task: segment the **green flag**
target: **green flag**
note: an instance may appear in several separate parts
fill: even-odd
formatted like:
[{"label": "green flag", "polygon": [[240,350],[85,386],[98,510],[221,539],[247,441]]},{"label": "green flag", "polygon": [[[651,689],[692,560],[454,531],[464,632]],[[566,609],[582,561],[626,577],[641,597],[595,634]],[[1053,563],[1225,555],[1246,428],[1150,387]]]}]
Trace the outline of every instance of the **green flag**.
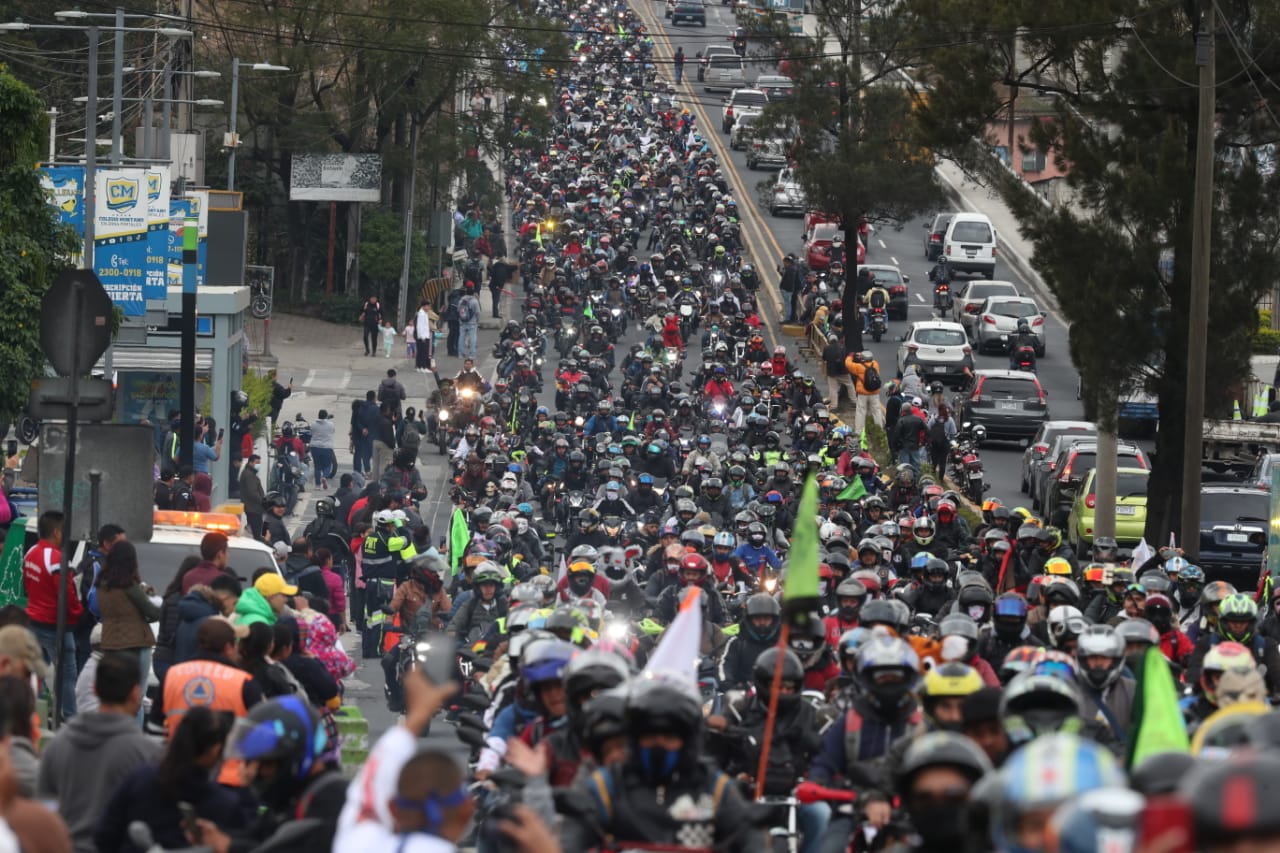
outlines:
[{"label": "green flag", "polygon": [[450,558],[452,574],[456,575],[460,564],[471,538],[471,534],[463,510],[459,507],[455,507],[451,521],[450,532]]},{"label": "green flag", "polygon": [[1147,648],[1140,675],[1137,694],[1133,710],[1129,742],[1128,768],[1135,767],[1146,758],[1161,752],[1189,752],[1189,743],[1185,723],[1179,707],[1177,690],[1167,661],[1157,645]]},{"label": "green flag", "polygon": [[819,577],[817,511],[817,484],[814,476],[811,472],[806,479],[794,523],[792,540],[783,587],[783,608],[790,614],[806,613],[817,606]]},{"label": "green flag", "polygon": [[854,475],[851,483],[835,497],[837,501],[858,500],[865,496],[867,492],[864,482],[860,476]]}]

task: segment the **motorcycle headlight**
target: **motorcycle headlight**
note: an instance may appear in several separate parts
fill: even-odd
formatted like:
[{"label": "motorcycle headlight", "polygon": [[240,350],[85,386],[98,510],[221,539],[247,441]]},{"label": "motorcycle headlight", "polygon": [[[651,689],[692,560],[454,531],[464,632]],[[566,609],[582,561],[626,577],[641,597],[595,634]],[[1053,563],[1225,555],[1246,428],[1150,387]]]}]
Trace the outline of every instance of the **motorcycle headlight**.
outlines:
[{"label": "motorcycle headlight", "polygon": [[449,411],[446,409],[441,409],[438,413],[438,417],[440,421],[446,421],[449,419],[450,415]]},{"label": "motorcycle headlight", "polygon": [[575,425],[579,427],[583,426],[585,422],[583,417],[580,415],[576,417],[574,421]]},{"label": "motorcycle headlight", "polygon": [[607,635],[612,639],[616,641],[624,639],[628,632],[629,628],[627,622],[617,621],[609,624],[606,630]]},{"label": "motorcycle headlight", "polygon": [[713,409],[715,413],[719,414],[724,411],[724,404],[720,402],[713,403]]},{"label": "motorcycle headlight", "polygon": [[465,388],[460,391],[461,398],[468,399],[474,396],[474,390],[470,388]]},{"label": "motorcycle headlight", "polygon": [[616,317],[620,316],[622,312],[620,308],[614,307],[611,311],[612,316]]},{"label": "motorcycle headlight", "polygon": [[771,594],[776,591],[777,583],[776,578],[770,577],[765,579],[763,584],[765,591]]}]

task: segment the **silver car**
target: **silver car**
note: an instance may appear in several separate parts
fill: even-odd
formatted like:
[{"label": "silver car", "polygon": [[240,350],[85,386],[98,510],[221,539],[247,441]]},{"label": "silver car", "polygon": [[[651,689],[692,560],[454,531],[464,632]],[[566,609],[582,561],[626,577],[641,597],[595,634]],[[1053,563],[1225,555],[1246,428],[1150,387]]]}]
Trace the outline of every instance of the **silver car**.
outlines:
[{"label": "silver car", "polygon": [[732,150],[746,150],[750,144],[753,131],[760,118],[759,114],[749,113],[735,121],[729,134],[729,145]]},{"label": "silver car", "polygon": [[775,181],[766,192],[765,202],[771,216],[777,216],[783,212],[803,213],[807,206],[803,191],[798,181],[790,169],[784,168],[778,175]]},{"label": "silver car", "polygon": [[1021,463],[1020,492],[1031,494],[1041,471],[1048,467],[1054,457],[1048,455],[1057,444],[1056,440],[1059,436],[1068,435],[1078,436],[1082,439],[1096,437],[1096,426],[1093,422],[1078,420],[1054,420],[1043,423],[1039,431],[1024,451]]},{"label": "silver car", "polygon": [[1006,281],[989,281],[981,279],[973,279],[966,282],[957,281],[953,306],[953,319],[965,327],[971,338],[974,334],[972,329],[982,305],[988,298],[1004,296],[1017,297],[1021,295],[1014,283]]},{"label": "silver car", "polygon": [[1020,321],[1026,321],[1036,339],[1036,357],[1045,356],[1047,346],[1045,316],[1033,299],[1025,297],[1002,297],[988,297],[979,310],[970,334],[979,353],[989,349],[1007,349],[1012,339],[1016,335]]},{"label": "silver car", "polygon": [[746,87],[745,68],[745,61],[736,54],[716,54],[710,58],[704,73],[703,86],[706,92],[717,91],[731,91]]}]

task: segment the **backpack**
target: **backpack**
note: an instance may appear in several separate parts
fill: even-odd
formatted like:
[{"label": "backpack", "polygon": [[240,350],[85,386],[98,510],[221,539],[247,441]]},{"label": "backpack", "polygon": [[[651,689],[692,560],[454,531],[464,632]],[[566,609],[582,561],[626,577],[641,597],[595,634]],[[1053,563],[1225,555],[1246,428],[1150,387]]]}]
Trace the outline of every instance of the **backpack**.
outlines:
[{"label": "backpack", "polygon": [[870,392],[880,391],[882,385],[882,380],[879,372],[873,363],[866,363],[862,384],[864,389]]},{"label": "backpack", "polygon": [[935,420],[933,424],[929,427],[928,433],[929,443],[935,446],[947,446],[948,442],[944,423],[940,420]]},{"label": "backpack", "polygon": [[465,296],[458,302],[457,309],[458,317],[460,322],[467,323],[475,319],[475,311],[473,306],[474,300]]},{"label": "backpack", "polygon": [[829,373],[836,375],[846,372],[845,368],[844,351],[839,345],[831,344],[824,352],[826,364]]}]

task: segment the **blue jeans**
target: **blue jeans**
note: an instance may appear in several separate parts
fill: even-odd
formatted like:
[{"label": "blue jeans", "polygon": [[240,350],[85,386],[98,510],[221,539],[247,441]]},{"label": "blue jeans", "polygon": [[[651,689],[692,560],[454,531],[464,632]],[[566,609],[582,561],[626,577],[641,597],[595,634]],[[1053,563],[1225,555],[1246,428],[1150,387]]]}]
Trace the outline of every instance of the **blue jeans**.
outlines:
[{"label": "blue jeans", "polygon": [[461,325],[461,331],[459,347],[459,354],[464,358],[470,358],[474,360],[476,356],[478,324],[466,323]]},{"label": "blue jeans", "polygon": [[314,474],[314,484],[320,487],[322,478],[327,479],[333,476],[336,472],[336,460],[335,451],[331,448],[322,448],[312,446],[310,450],[313,462]]},{"label": "blue jeans", "polygon": [[[75,657],[75,641],[73,632],[69,629],[64,636],[62,653],[63,663],[63,670],[60,693],[60,701],[63,719],[69,719],[76,714],[76,706],[75,683],[77,676]],[[54,667],[56,643],[56,629],[51,626],[46,626],[32,623],[31,627],[41,647],[46,663]],[[53,684],[45,685],[52,690]]]},{"label": "blue jeans", "polygon": [[831,818],[831,809],[829,804],[824,801],[800,805],[797,810],[797,827],[803,837],[798,853],[818,853],[821,841],[826,831]]},{"label": "blue jeans", "polygon": [[372,463],[373,443],[370,437],[357,437],[354,442],[354,453],[353,470],[366,475],[372,471]]},{"label": "blue jeans", "polygon": [[925,448],[919,448],[911,449],[905,448],[899,449],[898,460],[899,464],[907,464],[911,466],[917,477],[925,460]]}]

